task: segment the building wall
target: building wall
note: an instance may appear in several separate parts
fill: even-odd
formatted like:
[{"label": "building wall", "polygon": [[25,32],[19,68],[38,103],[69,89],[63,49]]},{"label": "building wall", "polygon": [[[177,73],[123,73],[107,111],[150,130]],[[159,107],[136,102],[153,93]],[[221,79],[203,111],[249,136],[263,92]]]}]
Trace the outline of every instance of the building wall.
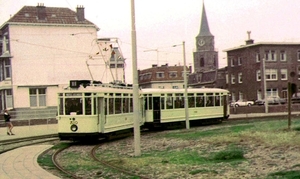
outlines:
[{"label": "building wall", "polygon": [[[152,68],[145,69],[143,70],[139,70],[138,75],[139,73],[139,86],[142,88],[184,88],[184,75],[183,77],[184,71],[184,67],[182,66],[170,66],[167,64],[161,66],[153,65]],[[187,74],[190,74],[191,69],[190,68],[188,69],[187,67]],[[162,75],[157,75],[160,74]]]},{"label": "building wall", "polygon": [[[90,79],[90,75],[86,66],[86,61],[91,54],[95,54],[97,49],[92,50],[91,42],[97,37],[95,28],[81,27],[51,26],[26,26],[10,25],[9,31],[10,39],[11,54],[14,58],[11,58],[12,72],[12,80],[14,85],[27,85],[32,84],[39,85],[68,84],[68,80],[81,78]],[[79,34],[77,35],[70,35],[72,34]]]},{"label": "building wall", "polygon": [[[273,51],[275,56],[276,56],[276,60],[265,60],[265,67],[266,71],[272,69],[276,70],[278,71],[273,73],[277,75],[277,79],[267,80],[266,81],[268,92],[267,96],[271,94],[270,89],[276,89],[274,93],[277,93],[279,97],[286,98],[287,96],[287,88],[288,82],[295,83],[299,87],[300,85],[298,77],[298,66],[300,66],[300,62],[298,59],[298,52],[300,49],[300,44],[260,44],[248,46],[247,48],[243,47],[232,50],[227,51],[228,69],[228,73],[229,79],[228,88],[231,93],[235,95],[235,100],[239,100],[239,92],[243,93],[243,98],[249,100],[255,100],[259,98],[265,98],[264,91],[263,58],[266,58],[266,51]],[[285,79],[281,78],[282,73],[281,72],[282,68],[287,70],[287,78]],[[238,74],[242,72],[242,83],[238,83]],[[285,52],[285,56],[286,60],[280,60],[281,52]],[[261,74],[261,80],[257,80],[257,70],[260,70]],[[235,84],[232,84],[232,74],[235,78]],[[257,62],[257,54],[261,55],[260,56],[260,60],[261,61]],[[294,77],[290,76],[291,72],[293,72],[296,74]],[[241,64],[238,64],[239,58],[241,59]],[[234,66],[232,66],[232,58],[234,61]]]}]

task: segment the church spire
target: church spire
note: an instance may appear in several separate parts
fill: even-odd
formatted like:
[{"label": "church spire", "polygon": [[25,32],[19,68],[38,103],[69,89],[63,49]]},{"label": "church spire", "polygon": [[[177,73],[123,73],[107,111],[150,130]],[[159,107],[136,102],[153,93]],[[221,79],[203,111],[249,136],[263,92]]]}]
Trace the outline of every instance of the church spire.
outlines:
[{"label": "church spire", "polygon": [[198,35],[199,36],[213,36],[210,31],[209,28],[208,22],[205,9],[204,2],[203,0],[203,2],[202,15],[200,27],[200,31]]}]

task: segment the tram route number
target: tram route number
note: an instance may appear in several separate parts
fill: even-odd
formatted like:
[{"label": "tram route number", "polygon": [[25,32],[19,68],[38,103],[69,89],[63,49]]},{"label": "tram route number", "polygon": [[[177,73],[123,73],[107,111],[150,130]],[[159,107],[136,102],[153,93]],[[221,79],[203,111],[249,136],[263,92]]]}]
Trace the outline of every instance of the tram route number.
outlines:
[{"label": "tram route number", "polygon": [[73,125],[73,124],[77,125],[79,123],[76,121],[70,121],[70,124]]}]

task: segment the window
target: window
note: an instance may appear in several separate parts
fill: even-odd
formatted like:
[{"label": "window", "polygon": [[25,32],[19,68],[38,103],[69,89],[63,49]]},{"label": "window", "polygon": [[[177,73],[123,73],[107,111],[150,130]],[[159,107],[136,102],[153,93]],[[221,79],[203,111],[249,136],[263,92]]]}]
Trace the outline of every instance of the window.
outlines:
[{"label": "window", "polygon": [[204,67],[205,63],[204,64],[204,59],[203,56],[200,60],[200,67]]},{"label": "window", "polygon": [[231,84],[235,84],[235,76],[233,75],[231,75]]},{"label": "window", "polygon": [[5,78],[11,78],[11,70],[10,59],[5,59],[4,66],[5,70],[4,68],[5,72]]},{"label": "window", "polygon": [[281,80],[287,80],[288,79],[287,74],[287,69],[282,69],[280,70],[281,74]]},{"label": "window", "polygon": [[260,54],[259,52],[256,52],[256,62],[260,62],[261,61]]},{"label": "window", "polygon": [[229,82],[229,77],[227,73],[225,76],[226,80],[226,84],[230,83]]},{"label": "window", "polygon": [[157,72],[156,75],[157,78],[164,78],[164,72]]},{"label": "window", "polygon": [[2,61],[0,61],[0,81],[2,81],[6,79],[7,78],[11,78],[11,70],[10,59],[6,59]]},{"label": "window", "polygon": [[44,88],[31,88],[29,89],[30,101],[30,107],[37,107],[46,106],[46,89]]},{"label": "window", "polygon": [[178,89],[178,86],[172,86],[172,89]]},{"label": "window", "polygon": [[268,51],[265,51],[265,57],[266,61],[276,61],[276,54],[274,50],[270,51],[266,50]]},{"label": "window", "polygon": [[173,99],[172,94],[167,94],[166,101],[166,109],[173,109]]},{"label": "window", "polygon": [[298,80],[300,80],[300,66],[298,66]]},{"label": "window", "polygon": [[158,86],[159,89],[164,89],[164,86]]},{"label": "window", "polygon": [[261,81],[261,72],[262,71],[258,70],[256,72],[256,79],[257,81]]},{"label": "window", "polygon": [[298,50],[297,55],[297,60],[300,61],[300,50]]},{"label": "window", "polygon": [[234,67],[234,59],[232,58],[230,58],[230,61],[231,67]]},{"label": "window", "polygon": [[6,91],[5,89],[5,94],[6,108],[13,108],[13,104],[12,91],[11,89],[7,89]]},{"label": "window", "polygon": [[243,94],[242,92],[239,92],[239,100],[243,100],[244,99]]},{"label": "window", "polygon": [[271,89],[267,89],[267,97],[273,97],[273,96],[277,97],[278,95],[278,90],[274,88],[269,88]]},{"label": "window", "polygon": [[269,59],[269,51],[267,51],[269,50],[265,51],[265,60],[268,61]]},{"label": "window", "polygon": [[273,80],[277,80],[277,69],[267,69],[266,68],[265,73],[266,80],[270,81]]},{"label": "window", "polygon": [[169,78],[176,78],[177,76],[177,72],[175,71],[170,71],[169,74]]},{"label": "window", "polygon": [[236,101],[236,99],[235,92],[232,92],[231,97],[232,97],[232,101]]},{"label": "window", "polygon": [[238,83],[242,83],[242,73],[240,73],[242,72],[238,73]]},{"label": "window", "polygon": [[283,49],[281,52],[280,50],[280,61],[286,61],[286,53]]},{"label": "window", "polygon": [[257,90],[257,99],[262,99],[262,94],[261,90]]},{"label": "window", "polygon": [[242,65],[242,58],[240,56],[238,59],[238,64],[239,66]]},{"label": "window", "polygon": [[[189,72],[190,71],[186,70],[187,78],[189,76]],[[184,71],[180,72],[182,73],[182,77],[184,77]]]}]

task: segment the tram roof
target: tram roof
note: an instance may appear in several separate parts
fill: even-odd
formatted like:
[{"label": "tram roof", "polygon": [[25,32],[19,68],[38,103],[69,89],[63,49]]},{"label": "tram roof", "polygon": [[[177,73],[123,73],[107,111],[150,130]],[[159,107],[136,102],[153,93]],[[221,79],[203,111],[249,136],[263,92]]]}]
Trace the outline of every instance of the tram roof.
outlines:
[{"label": "tram roof", "polygon": [[[229,91],[224,89],[214,88],[189,88],[188,87],[187,92],[192,93],[228,93]],[[158,89],[150,88],[146,88],[141,90],[142,93],[184,93],[184,89]]]},{"label": "tram roof", "polygon": [[65,89],[58,92],[65,93],[79,93],[83,92],[90,93],[88,92],[97,93],[121,93],[125,92],[128,93],[132,93],[132,88],[113,87],[95,86],[88,86],[85,88],[81,87],[73,89],[71,88]]}]

